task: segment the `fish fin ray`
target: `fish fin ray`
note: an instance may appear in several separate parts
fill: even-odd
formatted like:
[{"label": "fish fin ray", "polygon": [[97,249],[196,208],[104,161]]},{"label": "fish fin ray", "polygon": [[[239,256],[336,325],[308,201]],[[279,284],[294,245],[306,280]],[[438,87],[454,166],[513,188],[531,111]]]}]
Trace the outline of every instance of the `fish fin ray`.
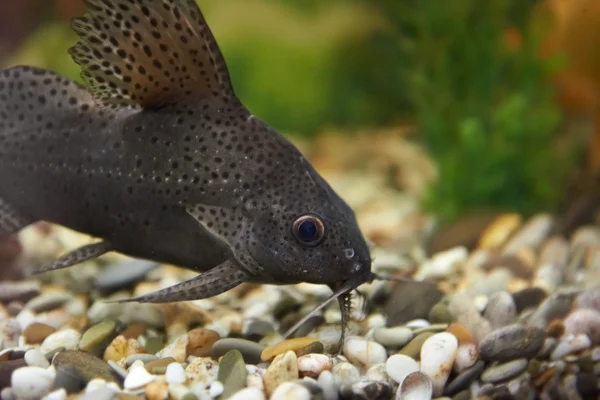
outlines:
[{"label": "fish fin ray", "polygon": [[13,207],[5,201],[0,198],[0,236],[6,236],[15,233],[26,226],[36,222],[36,220],[32,218],[27,217],[23,215]]},{"label": "fish fin ray", "polygon": [[169,287],[141,296],[135,298],[113,301],[117,303],[133,302],[148,303],[165,303],[203,299],[215,296],[225,292],[245,282],[250,278],[249,274],[242,270],[233,262],[229,260],[191,279]]},{"label": "fish fin ray", "polygon": [[82,246],[60,257],[56,260],[50,263],[35,269],[31,272],[34,275],[66,268],[89,260],[94,259],[114,250],[113,246],[108,242],[102,241],[100,242],[94,243]]},{"label": "fish fin ray", "polygon": [[223,56],[212,33],[195,1],[189,0],[84,0],[90,11],[82,17],[73,20],[72,26],[79,37],[78,43],[69,50],[74,61],[82,67],[82,77],[94,95],[103,103],[118,107],[136,105],[151,109],[189,99],[220,98],[232,104],[237,101]]}]

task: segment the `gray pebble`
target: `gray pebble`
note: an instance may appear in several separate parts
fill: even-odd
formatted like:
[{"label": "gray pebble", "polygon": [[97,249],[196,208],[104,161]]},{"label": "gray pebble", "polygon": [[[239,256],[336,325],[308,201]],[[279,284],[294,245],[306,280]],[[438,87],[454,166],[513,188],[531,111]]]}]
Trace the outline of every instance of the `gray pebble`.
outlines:
[{"label": "gray pebble", "polygon": [[61,307],[69,301],[73,299],[73,297],[70,293],[66,292],[51,292],[42,294],[32,299],[25,305],[25,309],[29,309],[35,313],[39,313],[49,311]]},{"label": "gray pebble", "polygon": [[483,315],[490,323],[493,329],[497,329],[505,326],[514,323],[516,319],[516,307],[512,296],[508,292],[502,291],[501,292],[497,292],[490,296]]},{"label": "gray pebble", "polygon": [[247,373],[246,368],[242,354],[239,350],[229,350],[224,356],[219,364],[218,379],[223,385],[224,389],[221,397],[225,399],[229,397],[246,386]]},{"label": "gray pebble", "polygon": [[115,362],[111,360],[108,360],[107,363],[113,370],[116,373],[123,379],[125,379],[127,377],[128,373],[128,371]]},{"label": "gray pebble", "polygon": [[536,248],[541,245],[551,231],[554,224],[552,216],[545,214],[539,214],[530,218],[519,231],[514,234],[504,246],[503,250],[503,254],[517,254],[521,248],[526,247]]},{"label": "gray pebble", "polygon": [[385,313],[387,317],[387,325],[392,326],[399,325],[415,319],[427,318],[432,307],[443,297],[443,293],[433,284],[415,281],[401,282],[396,285],[385,307]]},{"label": "gray pebble", "polygon": [[449,324],[447,323],[437,323],[439,324],[434,324],[424,327],[418,328],[413,331],[414,336],[418,336],[422,333],[428,332],[437,333],[445,331],[448,328]]},{"label": "gray pebble", "polygon": [[320,395],[323,391],[323,389],[318,383],[315,379],[309,378],[302,378],[304,379],[299,379],[294,382],[300,385],[301,385],[307,389],[313,395]]},{"label": "gray pebble", "polygon": [[101,291],[113,291],[127,287],[133,283],[145,277],[147,273],[159,266],[156,262],[134,259],[109,266],[102,271],[96,278],[94,282],[94,286]]},{"label": "gray pebble", "polygon": [[545,333],[543,329],[529,325],[513,324],[494,331],[484,337],[479,346],[480,354],[481,358],[485,360],[498,361],[507,361],[522,357],[531,358],[535,356],[543,346],[545,337]]},{"label": "gray pebble", "polygon": [[544,289],[537,287],[530,287],[519,291],[512,294],[516,309],[519,314],[523,311],[527,309],[536,307],[547,297],[547,293]]},{"label": "gray pebble", "polygon": [[135,354],[126,358],[126,365],[128,369],[135,361],[140,360],[145,364],[149,362],[154,361],[158,359],[158,357],[152,354]]},{"label": "gray pebble", "polygon": [[316,315],[311,317],[303,324],[302,324],[294,334],[293,337],[298,338],[304,337],[308,336],[310,332],[325,323],[325,318],[320,315]]},{"label": "gray pebble", "polygon": [[349,385],[343,385],[340,389],[339,393],[342,400],[386,400],[391,398],[392,390],[390,385],[383,382],[367,380],[360,380]]},{"label": "gray pebble", "polygon": [[275,330],[274,326],[270,322],[262,320],[255,320],[250,323],[246,331],[245,335],[248,340],[254,341],[258,341],[268,334],[274,332]]},{"label": "gray pebble", "polygon": [[452,396],[457,394],[463,390],[468,388],[471,384],[473,382],[479,378],[485,367],[485,361],[479,360],[471,367],[467,369],[453,379],[446,387],[444,393],[447,395]]},{"label": "gray pebble", "polygon": [[117,380],[111,367],[102,360],[91,355],[83,352],[72,350],[66,350],[59,353],[53,358],[52,362],[55,366],[57,368],[62,365],[73,365],[81,378],[86,383],[95,378],[100,378],[110,382],[116,382]]},{"label": "gray pebble", "polygon": [[560,292],[558,292],[547,298],[543,301],[534,313],[530,317],[528,322],[541,328],[545,328],[549,322],[555,319],[563,319],[570,311],[575,298],[579,291],[577,290],[567,290]]},{"label": "gray pebble", "polygon": [[477,342],[479,342],[492,331],[490,323],[485,319],[481,315],[473,303],[473,299],[469,296],[463,293],[453,295],[450,299],[448,307],[453,316],[455,317],[456,321],[462,323],[474,336]]},{"label": "gray pebble", "polygon": [[551,337],[546,337],[543,345],[536,357],[540,359],[548,359],[558,344],[558,339]]},{"label": "gray pebble", "polygon": [[39,294],[41,285],[39,281],[5,281],[0,283],[0,302],[5,303],[12,301],[26,302],[33,298]]},{"label": "gray pebble", "polygon": [[574,308],[589,308],[593,309],[600,310],[600,288],[591,288],[593,289],[588,289],[579,294],[576,299],[574,303]]},{"label": "gray pebble", "polygon": [[261,362],[261,354],[265,347],[257,343],[248,340],[233,338],[224,338],[226,339],[221,339],[215,342],[212,347],[212,354],[214,359],[217,359],[226,353],[231,350],[239,350],[241,353],[246,363],[251,364],[256,364]]},{"label": "gray pebble", "polygon": [[70,394],[79,392],[85,387],[86,383],[82,378],[78,372],[76,366],[72,364],[61,364],[56,369],[56,376],[54,386],[55,389],[63,388]]},{"label": "gray pebble", "polygon": [[513,360],[505,363],[489,366],[481,375],[481,381],[488,383],[497,383],[506,381],[517,376],[523,372],[527,367],[528,363],[528,359],[520,358],[522,359]]},{"label": "gray pebble", "polygon": [[415,335],[411,329],[407,327],[403,326],[395,326],[397,327],[383,328],[376,328],[373,332],[373,339],[383,345],[389,347],[402,347],[408,343]]}]

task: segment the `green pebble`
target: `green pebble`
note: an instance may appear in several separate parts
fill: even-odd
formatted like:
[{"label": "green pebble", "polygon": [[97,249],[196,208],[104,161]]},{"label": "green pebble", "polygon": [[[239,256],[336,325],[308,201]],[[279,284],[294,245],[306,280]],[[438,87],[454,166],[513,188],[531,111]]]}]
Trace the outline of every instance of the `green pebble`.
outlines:
[{"label": "green pebble", "polygon": [[229,350],[223,357],[219,365],[218,377],[217,379],[223,384],[224,390],[221,396],[221,399],[226,399],[231,396],[239,390],[245,387],[247,376],[246,366],[242,354],[239,350]]},{"label": "green pebble", "polygon": [[78,345],[79,350],[98,356],[116,335],[117,323],[115,320],[107,319],[89,328],[82,336]]},{"label": "green pebble", "polygon": [[148,337],[145,343],[144,347],[149,354],[155,354],[162,350],[164,346],[164,341],[162,337],[158,336],[154,336],[152,337]]},{"label": "green pebble", "polygon": [[447,306],[441,302],[440,302],[435,305],[431,309],[428,316],[428,320],[433,324],[440,323],[444,323],[449,324],[453,322],[453,317],[449,310]]},{"label": "green pebble", "polygon": [[421,348],[424,342],[430,337],[435,334],[432,332],[425,332],[420,334],[414,338],[404,347],[399,351],[399,353],[410,357],[416,360],[420,360],[420,354]]},{"label": "green pebble", "polygon": [[452,397],[452,400],[470,400],[471,398],[471,394],[469,388],[458,393]]}]

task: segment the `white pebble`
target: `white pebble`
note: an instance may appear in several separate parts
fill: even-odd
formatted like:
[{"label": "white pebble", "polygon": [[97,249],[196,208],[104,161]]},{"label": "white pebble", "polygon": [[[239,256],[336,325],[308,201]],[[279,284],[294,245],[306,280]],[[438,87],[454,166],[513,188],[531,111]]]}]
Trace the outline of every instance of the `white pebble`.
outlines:
[{"label": "white pebble", "polygon": [[386,382],[391,384],[391,378],[386,371],[386,363],[382,363],[373,366],[368,370],[365,376],[366,379],[375,381]]},{"label": "white pebble", "polygon": [[120,389],[113,383],[112,382],[110,387],[109,383],[104,380],[100,378],[95,378],[91,380],[90,380],[86,386],[85,391],[85,393],[91,393],[100,390],[104,390],[108,389],[114,392],[115,393]]},{"label": "white pebble", "polygon": [[557,346],[552,353],[550,357],[551,360],[560,360],[565,356],[569,354],[589,348],[591,345],[591,341],[587,335],[583,334],[569,334],[564,336],[560,341]]},{"label": "white pebble", "polygon": [[170,399],[176,400],[180,400],[182,399],[187,395],[191,393],[190,389],[184,385],[179,383],[172,383],[168,385]]},{"label": "white pebble", "polygon": [[414,372],[419,370],[419,366],[417,362],[413,359],[405,355],[399,354],[395,354],[388,359],[385,364],[387,373],[395,382],[400,383],[410,374]]},{"label": "white pebble", "polygon": [[124,382],[124,389],[135,389],[139,388],[148,384],[156,379],[156,377],[149,373],[146,369],[141,367],[131,369]]},{"label": "white pebble", "polygon": [[339,387],[345,384],[351,384],[355,382],[360,379],[360,374],[357,368],[353,365],[348,362],[341,362],[334,366],[332,372],[335,384]]},{"label": "white pebble", "polygon": [[21,331],[23,331],[30,325],[35,322],[36,322],[36,318],[34,313],[31,310],[27,309],[23,309],[15,318],[19,325],[21,329]]},{"label": "white pebble", "polygon": [[66,400],[68,395],[65,389],[61,388],[62,389],[56,390],[46,395],[42,400]]},{"label": "white pebble", "polygon": [[231,396],[228,400],[265,400],[264,392],[256,388],[244,388]]},{"label": "white pebble", "polygon": [[464,247],[458,247],[452,248],[436,254],[429,260],[421,264],[420,268],[416,273],[414,277],[415,280],[424,280],[434,278],[442,278],[450,274],[454,271],[456,264],[467,261],[468,255],[468,250]]},{"label": "white pebble", "polygon": [[478,346],[474,343],[467,342],[460,345],[457,350],[454,365],[454,370],[458,373],[460,373],[474,365],[478,361],[479,353]]},{"label": "white pebble", "polygon": [[41,353],[47,353],[64,346],[66,350],[75,350],[78,344],[81,337],[81,334],[77,331],[73,329],[65,329],[53,333],[48,336],[43,342],[40,347]]},{"label": "white pebble", "polygon": [[405,327],[413,329],[425,328],[430,326],[431,324],[430,322],[425,319],[416,319],[409,321],[404,324]]},{"label": "white pebble", "polygon": [[344,343],[343,352],[350,362],[359,367],[366,370],[372,366],[386,361],[387,355],[385,348],[380,344],[373,341],[369,341],[359,337],[349,337]]},{"label": "white pebble", "polygon": [[36,400],[41,398],[50,392],[55,379],[56,373],[54,366],[51,367],[46,369],[38,367],[24,367],[16,369],[12,374],[11,379],[11,384],[14,393],[19,400]]},{"label": "white pebble", "polygon": [[405,378],[397,391],[396,400],[428,400],[432,398],[433,391],[432,382],[428,376],[421,372],[417,371],[412,373]]},{"label": "white pebble", "polygon": [[316,378],[325,370],[331,370],[333,367],[333,360],[329,356],[322,354],[308,354],[302,356],[298,358],[298,367],[299,371],[302,376],[307,376]]},{"label": "white pebble", "polygon": [[212,398],[215,398],[219,396],[223,393],[224,389],[224,388],[223,384],[219,381],[215,381],[210,385],[209,394]]},{"label": "white pebble", "polygon": [[186,379],[184,368],[183,369],[182,365],[176,362],[172,362],[174,363],[169,364],[166,369],[165,376],[167,383],[171,384],[172,383],[185,383]]},{"label": "white pebble", "polygon": [[433,393],[436,397],[441,395],[445,384],[451,371],[455,359],[458,346],[457,338],[453,335],[447,332],[442,332],[429,337],[423,344],[421,351],[421,372],[425,373],[431,379],[433,387]]},{"label": "white pebble", "polygon": [[284,382],[279,385],[275,390],[271,396],[269,400],[311,400],[311,395],[308,389],[301,385],[297,383],[293,382]]},{"label": "white pebble", "polygon": [[0,393],[0,399],[3,400],[16,400],[16,396],[14,393],[13,389],[10,387],[5,387]]},{"label": "white pebble", "polygon": [[50,365],[47,359],[43,353],[38,349],[34,348],[27,351],[24,356],[25,361],[28,366],[35,366],[43,368],[48,368]]},{"label": "white pebble", "polygon": [[323,371],[318,378],[317,381],[319,385],[322,389],[322,396],[323,400],[338,400],[338,388],[335,382],[335,379],[331,371]]}]

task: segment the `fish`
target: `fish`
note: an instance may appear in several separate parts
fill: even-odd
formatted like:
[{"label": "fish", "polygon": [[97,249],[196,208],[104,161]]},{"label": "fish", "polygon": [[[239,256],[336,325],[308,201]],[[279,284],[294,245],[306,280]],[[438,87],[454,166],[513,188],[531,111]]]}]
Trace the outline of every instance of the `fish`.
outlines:
[{"label": "fish", "polygon": [[112,252],[169,264],[198,272],[194,279],[126,301],[161,303],[203,299],[223,293],[245,282],[278,285],[305,283],[328,285],[334,293],[321,307],[337,298],[342,312],[342,342],[350,307],[350,293],[360,285],[378,277],[371,271],[371,254],[352,208],[343,200],[290,141],[250,112],[236,95],[223,55],[197,3],[192,0],[84,0],[88,12],[71,22],[79,41],[67,51],[81,68],[81,84],[39,67],[20,65],[0,71],[0,235],[10,235],[37,221],[46,221],[95,237],[98,241],[76,249],[36,270],[35,274],[70,267]]}]

